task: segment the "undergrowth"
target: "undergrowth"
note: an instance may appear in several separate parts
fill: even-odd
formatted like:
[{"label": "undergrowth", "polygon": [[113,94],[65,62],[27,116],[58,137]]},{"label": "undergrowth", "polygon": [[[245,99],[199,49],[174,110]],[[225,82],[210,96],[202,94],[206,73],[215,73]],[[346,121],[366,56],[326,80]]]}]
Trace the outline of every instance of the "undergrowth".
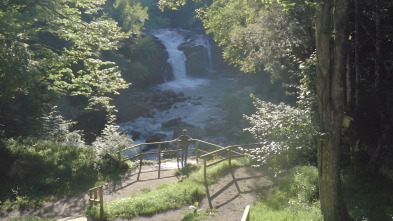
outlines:
[{"label": "undergrowth", "polygon": [[29,217],[24,217],[12,218],[9,220],[14,221],[55,221],[55,219],[45,218],[43,218],[35,216],[27,216]]},{"label": "undergrowth", "polygon": [[85,191],[96,184],[115,179],[120,178],[121,174],[127,169],[128,165],[122,165],[122,170],[119,170],[117,161],[109,157],[105,157],[99,162],[96,161],[96,154],[91,146],[79,147],[53,141],[47,141],[34,138],[25,138],[23,139],[11,139],[0,141],[1,148],[5,149],[9,152],[10,157],[16,159],[9,170],[8,174],[9,178],[0,183],[0,210],[20,210],[32,208],[37,208],[43,205],[45,201],[54,196],[57,197],[74,194],[81,191]]},{"label": "undergrowth", "polygon": [[351,217],[355,220],[386,221],[390,221],[393,220],[393,192],[392,185],[389,181],[378,178],[376,179],[353,174],[344,176],[343,183],[343,192],[345,201],[347,205],[348,211]]},{"label": "undergrowth", "polygon": [[310,166],[301,166],[291,169],[289,177],[284,181],[280,183],[278,187],[266,190],[260,193],[264,198],[251,207],[250,214],[250,220],[268,220],[293,221],[316,220],[323,220],[320,210],[320,207],[318,195],[318,179],[317,168]]}]

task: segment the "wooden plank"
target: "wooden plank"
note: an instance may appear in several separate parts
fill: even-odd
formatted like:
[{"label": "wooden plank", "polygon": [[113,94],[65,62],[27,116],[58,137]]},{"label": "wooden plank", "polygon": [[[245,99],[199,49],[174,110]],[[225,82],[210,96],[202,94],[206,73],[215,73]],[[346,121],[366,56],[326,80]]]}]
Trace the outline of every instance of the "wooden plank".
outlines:
[{"label": "wooden plank", "polygon": [[250,205],[247,205],[243,214],[241,221],[249,221],[250,217]]},{"label": "wooden plank", "polygon": [[158,144],[158,166],[159,164],[158,171],[158,179],[160,179],[161,165],[161,144]]}]

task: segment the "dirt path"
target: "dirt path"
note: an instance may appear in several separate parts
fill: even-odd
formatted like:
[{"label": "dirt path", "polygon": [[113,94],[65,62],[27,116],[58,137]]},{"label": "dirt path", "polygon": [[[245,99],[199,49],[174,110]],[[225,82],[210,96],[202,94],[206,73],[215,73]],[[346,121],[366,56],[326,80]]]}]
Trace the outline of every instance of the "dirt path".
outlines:
[{"label": "dirt path", "polygon": [[[172,168],[168,168],[163,167],[160,175],[161,179],[158,179],[158,168],[154,165],[147,165],[142,167],[142,171],[137,182],[137,173],[134,171],[121,180],[109,183],[104,188],[104,202],[106,202],[119,198],[131,196],[134,193],[138,193],[143,189],[148,187],[149,188],[154,189],[161,184],[173,182],[177,180],[176,176],[174,174],[176,170]],[[62,199],[54,199],[50,201],[43,207],[35,210],[21,211],[14,211],[6,215],[7,217],[0,216],[0,220],[8,220],[12,217],[18,217],[34,215],[41,217],[55,218],[61,220],[71,220],[83,217],[83,213],[89,205],[88,201],[89,197],[87,192],[73,196],[61,198]]]},{"label": "dirt path", "polygon": [[[252,205],[258,197],[256,190],[270,187],[275,184],[267,175],[260,171],[249,167],[237,168],[232,174],[229,174],[222,178],[216,184],[209,186],[210,202],[214,209],[210,210],[208,196],[200,203],[199,208],[201,211],[211,211],[211,215],[206,216],[203,220],[224,220],[228,221],[235,220],[240,220],[246,205]],[[176,170],[172,167],[176,164],[169,164],[162,167],[160,180],[158,176],[157,166],[153,165],[144,166],[138,182],[135,171],[130,174],[121,180],[105,185],[104,192],[104,203],[119,198],[127,197],[139,192],[146,188],[154,189],[160,185],[177,181],[177,177],[174,174]],[[49,201],[43,208],[32,211],[15,211],[9,214],[8,217],[16,217],[32,215],[36,215],[42,217],[56,218],[60,220],[87,220],[82,218],[84,212],[88,205],[88,194],[84,193],[76,196]],[[163,221],[179,221],[189,209],[188,206],[180,209],[174,210],[148,217],[137,217],[131,220],[136,221],[152,220]]]},{"label": "dirt path", "polygon": [[[200,204],[199,207],[200,211],[198,212],[210,211],[210,214],[200,220],[214,221],[212,220],[238,221],[240,220],[247,205],[252,205],[259,197],[257,194],[257,190],[272,187],[274,184],[272,180],[262,172],[250,167],[243,167],[235,170],[233,174],[229,174],[222,178],[216,184],[209,186],[210,202],[214,210],[210,210],[209,201],[207,196]],[[148,217],[137,217],[131,220],[136,221],[158,220],[156,221],[179,221],[190,208],[188,206],[180,209],[174,210]]]}]

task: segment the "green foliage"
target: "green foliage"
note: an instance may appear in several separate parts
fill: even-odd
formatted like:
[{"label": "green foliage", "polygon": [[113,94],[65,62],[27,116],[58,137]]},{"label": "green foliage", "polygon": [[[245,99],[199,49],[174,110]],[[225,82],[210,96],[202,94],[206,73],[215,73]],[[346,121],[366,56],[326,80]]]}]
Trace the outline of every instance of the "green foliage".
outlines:
[{"label": "green foliage", "polygon": [[344,197],[349,214],[356,220],[374,220],[387,221],[392,219],[393,215],[393,192],[391,188],[391,184],[385,180],[376,179],[362,176],[344,174],[342,184]]},{"label": "green foliage", "polygon": [[70,120],[66,120],[60,115],[56,111],[52,111],[47,116],[43,117],[44,122],[43,124],[42,131],[40,131],[40,136],[45,140],[50,140],[56,142],[62,143],[67,145],[79,147],[84,147],[85,145],[84,141],[82,140],[81,131],[70,131],[71,127],[77,123]]},{"label": "green foliage", "polygon": [[81,189],[86,188],[96,182],[97,174],[95,171],[95,153],[91,147],[79,147],[67,145],[52,141],[45,141],[32,138],[26,139],[9,139],[3,141],[5,148],[9,150],[13,157],[18,160],[14,162],[9,174],[10,178],[4,185],[0,194],[2,203],[1,207],[7,209],[29,208],[39,206],[50,196],[59,196],[72,193]]},{"label": "green foliage", "polygon": [[287,155],[291,157],[290,161],[296,164],[301,163],[305,163],[315,157],[315,142],[313,138],[317,133],[317,131],[312,121],[312,111],[309,109],[294,108],[288,105],[281,103],[277,105],[269,102],[262,101],[254,97],[254,105],[257,110],[255,113],[249,116],[243,116],[248,120],[249,120],[252,126],[243,130],[250,132],[262,145],[258,148],[252,149],[248,151],[252,158],[256,160],[258,165],[265,164],[271,155]]},{"label": "green foliage", "polygon": [[194,207],[190,207],[190,210],[186,211],[183,216],[181,220],[182,221],[195,221],[204,220],[204,218],[210,215],[211,215],[211,211],[207,210],[205,211],[201,211],[201,209],[198,209],[198,207],[199,203],[195,203],[195,205]]},{"label": "green foliage", "polygon": [[278,188],[274,189],[269,192],[262,193],[266,199],[257,203],[253,206],[251,208],[250,214],[251,216],[250,220],[299,220],[297,221],[306,220],[323,220],[320,210],[318,195],[318,179],[317,168],[310,166],[303,166],[301,167],[296,167],[291,170],[288,178],[280,184]]},{"label": "green foliage", "polygon": [[0,209],[24,209],[42,206],[47,199],[52,196],[60,196],[72,194],[87,189],[96,183],[118,178],[121,172],[128,167],[123,164],[121,170],[118,169],[119,166],[117,160],[107,156],[99,157],[96,151],[92,146],[82,145],[74,140],[70,140],[68,134],[64,135],[66,139],[61,139],[58,133],[53,133],[56,135],[54,140],[39,140],[35,138],[25,138],[2,140],[0,146],[8,151],[14,161],[8,173],[9,177],[6,181],[0,184]]},{"label": "green foliage", "polygon": [[[23,119],[22,124],[34,124],[39,122],[24,120],[26,113],[21,112],[21,116],[8,116],[7,111],[14,109],[19,109],[21,98],[28,97],[29,100],[36,101],[32,107],[35,119],[41,118],[40,114],[48,111],[44,107],[60,96],[66,95],[75,96],[82,95],[89,99],[88,108],[111,110],[115,109],[110,103],[112,94],[117,94],[119,90],[127,88],[129,84],[122,78],[120,70],[115,62],[103,60],[102,52],[117,50],[124,39],[129,38],[131,31],[135,39],[140,32],[147,17],[147,9],[138,4],[123,0],[112,1],[112,4],[105,4],[110,0],[44,0],[31,2],[17,1],[1,1],[0,6],[0,75],[0,113],[2,133]],[[118,22],[109,17],[112,12],[119,16]],[[5,136],[15,135],[9,132]]]},{"label": "green foliage", "polygon": [[[215,165],[207,168],[207,181],[208,185],[214,184],[215,183],[223,176],[229,173],[231,168],[229,166],[229,162],[225,161]],[[194,182],[204,182],[204,173],[202,165],[197,171],[190,174],[189,179]],[[248,165],[248,161],[244,161],[237,159],[239,160],[236,160],[232,161],[232,168]]]},{"label": "green foliage", "polygon": [[21,217],[15,218],[11,218],[11,221],[53,221],[56,219],[43,218],[36,216],[29,216],[27,217]]},{"label": "green foliage", "polygon": [[[296,1],[296,7],[289,7],[293,1],[280,1],[281,5],[276,3],[264,3],[260,1],[253,1],[219,0],[214,2],[208,7],[199,11],[205,28],[206,32],[214,35],[214,39],[223,49],[223,57],[232,64],[239,67],[242,71],[249,72],[255,72],[259,70],[263,70],[272,74],[273,79],[282,79],[286,82],[295,83],[299,80],[300,71],[298,65],[298,60],[302,61],[308,57],[313,51],[313,40],[312,18],[314,14],[313,10],[302,1]],[[285,3],[286,8],[282,8]]]},{"label": "green foliage", "polygon": [[159,0],[158,4],[159,8],[163,11],[165,8],[169,8],[173,10],[176,10],[177,8],[186,4],[186,0]]},{"label": "green foliage", "polygon": [[116,20],[125,32],[130,32],[136,34],[140,34],[145,22],[148,18],[147,7],[142,7],[141,4],[135,1],[123,0],[112,0],[107,2],[112,3],[113,7],[108,7],[109,15]]},{"label": "green foliage", "polygon": [[93,142],[92,145],[99,159],[103,159],[108,156],[108,157],[116,159],[117,157],[116,152],[125,148],[126,147],[131,145],[133,141],[128,136],[124,134],[119,131],[119,126],[115,122],[116,119],[114,115],[107,115],[108,121],[104,128],[100,137],[97,137],[96,141]]}]

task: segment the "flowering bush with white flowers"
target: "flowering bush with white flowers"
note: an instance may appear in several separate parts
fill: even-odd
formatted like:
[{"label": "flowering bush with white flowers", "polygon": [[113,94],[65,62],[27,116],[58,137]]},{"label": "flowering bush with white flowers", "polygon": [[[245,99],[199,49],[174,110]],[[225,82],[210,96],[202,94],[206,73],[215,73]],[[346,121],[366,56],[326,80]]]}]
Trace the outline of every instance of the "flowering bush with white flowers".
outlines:
[{"label": "flowering bush with white flowers", "polygon": [[299,159],[303,162],[309,160],[316,155],[315,143],[313,138],[317,133],[316,127],[312,124],[312,113],[310,109],[304,108],[295,108],[283,103],[278,104],[262,101],[251,94],[254,100],[253,104],[256,108],[256,112],[250,116],[244,115],[245,118],[250,122],[252,126],[243,130],[250,132],[261,145],[257,148],[246,150],[257,163],[257,165],[265,164],[272,155],[287,158],[287,163],[299,163]]}]

